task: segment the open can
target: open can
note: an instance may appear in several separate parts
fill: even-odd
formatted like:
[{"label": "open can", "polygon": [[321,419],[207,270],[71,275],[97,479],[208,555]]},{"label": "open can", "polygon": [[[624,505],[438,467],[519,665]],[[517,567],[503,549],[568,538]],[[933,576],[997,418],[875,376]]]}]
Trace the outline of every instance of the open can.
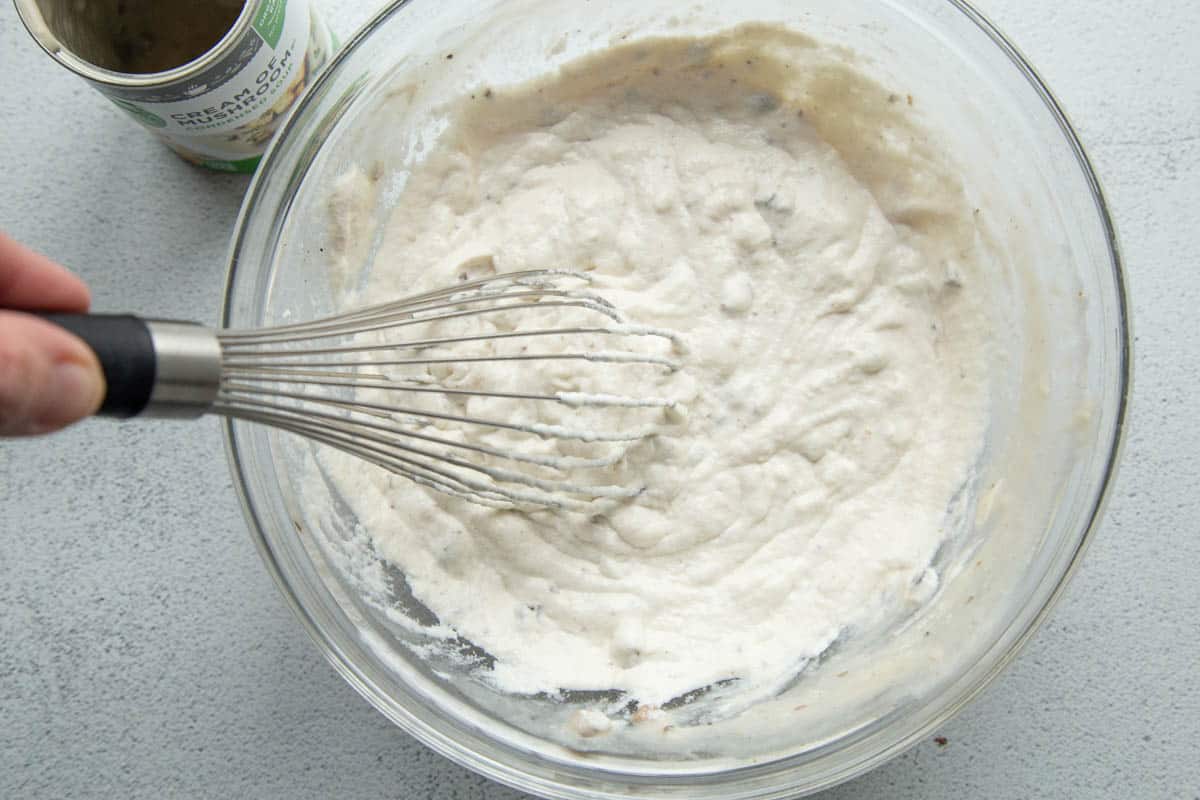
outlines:
[{"label": "open can", "polygon": [[252,173],[280,121],[314,75],[324,66],[336,46],[333,36],[305,0],[20,0],[14,0],[19,14],[30,34],[47,53],[82,78],[190,162],[215,170]]}]

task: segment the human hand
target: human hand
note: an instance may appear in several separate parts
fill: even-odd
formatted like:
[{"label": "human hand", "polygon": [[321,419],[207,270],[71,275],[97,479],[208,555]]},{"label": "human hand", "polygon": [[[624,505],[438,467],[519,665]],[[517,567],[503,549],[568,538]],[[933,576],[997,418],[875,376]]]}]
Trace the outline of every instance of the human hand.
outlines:
[{"label": "human hand", "polygon": [[51,432],[96,412],[105,394],[105,383],[95,353],[77,337],[50,323],[19,311],[87,312],[91,298],[87,286],[67,269],[0,233],[0,436],[21,436]]}]

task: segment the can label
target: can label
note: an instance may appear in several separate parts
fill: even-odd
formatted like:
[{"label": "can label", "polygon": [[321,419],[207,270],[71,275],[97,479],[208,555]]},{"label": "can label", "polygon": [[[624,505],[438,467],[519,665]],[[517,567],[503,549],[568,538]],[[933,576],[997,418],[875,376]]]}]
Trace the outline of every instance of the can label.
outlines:
[{"label": "can label", "polygon": [[314,18],[304,0],[259,0],[251,22],[220,60],[197,74],[159,86],[121,86],[108,83],[94,85],[112,101],[140,123],[155,132],[188,161],[213,169],[235,172],[252,172],[281,120],[314,73],[325,64],[333,47],[332,37],[322,23]]}]

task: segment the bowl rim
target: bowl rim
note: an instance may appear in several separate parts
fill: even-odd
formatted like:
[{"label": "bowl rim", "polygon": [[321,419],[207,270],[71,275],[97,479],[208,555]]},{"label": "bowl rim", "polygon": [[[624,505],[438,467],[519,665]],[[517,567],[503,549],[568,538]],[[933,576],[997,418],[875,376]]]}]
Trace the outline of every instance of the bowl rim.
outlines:
[{"label": "bowl rim", "polygon": [[[1097,215],[1105,236],[1116,297],[1118,395],[1104,467],[1081,534],[1056,583],[1041,606],[992,664],[963,688],[959,683],[970,674],[969,668],[946,690],[953,698],[906,735],[863,758],[826,773],[820,781],[804,788],[803,795],[819,792],[867,772],[912,747],[957,714],[997,679],[1045,622],[1079,568],[1107,507],[1126,440],[1133,382],[1133,334],[1125,267],[1116,227],[1102,184],[1080,139],[1059,101],[1027,58],[970,0],[943,0],[981,30],[994,43],[1032,87],[1059,128],[1092,195]],[[417,741],[459,765],[512,788],[551,798],[605,797],[618,798],[627,795],[599,789],[586,794],[512,764],[484,757],[394,702],[361,671],[313,617],[287,578],[266,534],[265,527],[247,488],[249,483],[233,419],[222,420],[224,444],[233,482],[251,537],[276,586],[326,660],[371,705]],[[221,314],[221,327],[229,327],[235,286],[248,221],[276,164],[275,153],[357,46],[387,20],[414,0],[392,0],[360,27],[333,56],[295,104],[268,147],[244,197],[229,248]],[[737,794],[744,798],[782,799],[797,797],[795,788],[782,787]],[[740,774],[737,769],[697,777]],[[635,778],[606,772],[606,779]],[[786,763],[795,756],[785,756],[770,763]],[[984,650],[980,662],[991,652]]]}]

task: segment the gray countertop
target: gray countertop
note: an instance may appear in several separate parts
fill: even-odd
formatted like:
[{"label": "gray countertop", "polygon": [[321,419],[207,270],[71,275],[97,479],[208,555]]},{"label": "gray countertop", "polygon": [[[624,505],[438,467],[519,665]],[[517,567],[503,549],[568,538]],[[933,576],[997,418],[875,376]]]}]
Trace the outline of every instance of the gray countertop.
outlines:
[{"label": "gray countertop", "polygon": [[[512,798],[519,796],[438,757],[385,720],[331,670],[284,605],[250,541],[230,481],[215,420],[193,423],[114,424],[94,421],[50,438],[0,443],[0,797],[165,796]],[[985,0],[981,5],[1037,65],[1073,118],[1106,184],[1124,242],[1137,336],[1136,390],[1125,458],[1106,519],[1062,603],[1012,669],[938,734],[880,769],[825,795],[829,798],[1200,798],[1200,428],[1194,418],[1200,381],[1200,18],[1187,0]],[[81,272],[93,288],[96,308],[216,321],[225,253],[246,180],[189,168],[34,47],[9,4],[0,2],[0,228]],[[376,3],[317,1],[343,37],[369,16]]]}]

